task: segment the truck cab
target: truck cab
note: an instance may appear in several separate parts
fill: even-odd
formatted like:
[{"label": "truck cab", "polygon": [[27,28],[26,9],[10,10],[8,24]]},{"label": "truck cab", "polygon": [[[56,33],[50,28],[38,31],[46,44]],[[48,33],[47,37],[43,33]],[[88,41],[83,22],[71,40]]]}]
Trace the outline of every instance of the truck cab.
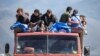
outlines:
[{"label": "truck cab", "polygon": [[30,32],[32,33],[28,32],[30,33],[17,33],[15,39],[14,55],[12,56],[82,56],[82,53],[80,40],[79,35],[76,33],[71,33],[57,32],[53,33],[55,32]]}]

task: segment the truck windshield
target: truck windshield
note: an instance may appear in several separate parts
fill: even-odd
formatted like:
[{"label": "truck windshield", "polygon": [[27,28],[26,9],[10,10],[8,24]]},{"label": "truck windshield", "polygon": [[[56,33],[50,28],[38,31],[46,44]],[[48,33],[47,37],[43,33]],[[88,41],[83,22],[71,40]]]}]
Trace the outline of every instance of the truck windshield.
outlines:
[{"label": "truck windshield", "polygon": [[74,37],[64,36],[50,35],[51,36],[43,35],[37,35],[33,36],[26,36],[18,37],[17,42],[17,44],[16,53],[21,54],[31,54],[33,53],[38,54],[45,53],[60,54],[65,54],[69,53],[69,54],[73,53],[76,54],[77,52],[77,38]]}]

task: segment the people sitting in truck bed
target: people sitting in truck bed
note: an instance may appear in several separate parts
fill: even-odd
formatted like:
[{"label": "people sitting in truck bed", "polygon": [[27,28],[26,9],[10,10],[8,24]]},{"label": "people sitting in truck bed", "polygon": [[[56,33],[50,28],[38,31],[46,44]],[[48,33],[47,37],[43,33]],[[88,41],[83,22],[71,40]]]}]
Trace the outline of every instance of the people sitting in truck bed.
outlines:
[{"label": "people sitting in truck bed", "polygon": [[46,13],[41,17],[41,20],[44,21],[44,25],[46,26],[46,30],[47,29],[53,24],[56,22],[56,17],[53,15],[51,10],[49,8]]},{"label": "people sitting in truck bed", "polygon": [[35,9],[33,14],[31,16],[30,22],[30,26],[32,31],[36,31],[38,26],[39,26],[39,25],[41,21],[41,15],[39,9]]},{"label": "people sitting in truck bed", "polygon": [[66,12],[62,14],[60,19],[59,22],[56,22],[57,20],[55,16],[53,15],[51,10],[49,8],[47,11],[44,15],[41,16],[41,14],[39,10],[37,9],[35,9],[33,14],[31,16],[30,23],[28,18],[29,16],[28,12],[27,14],[26,12],[25,15],[22,8],[18,8],[16,12],[17,12],[16,19],[16,23],[11,26],[12,31],[13,29],[19,32],[25,32],[29,31],[29,27],[30,27],[32,31],[44,31],[42,32],[47,31],[48,31],[48,30],[52,32],[57,32],[61,31],[70,32],[76,32],[81,34],[79,34],[81,38],[82,36],[83,38],[83,29],[85,33],[87,31],[85,29],[86,25],[86,20],[84,20],[85,17],[84,16],[80,16],[80,17],[76,14],[78,14],[78,10],[75,9],[73,12],[73,14],[71,14],[72,10],[72,7],[68,6],[70,7],[67,7]]},{"label": "people sitting in truck bed", "polygon": [[80,15],[81,22],[83,27],[84,33],[86,36],[87,34],[87,30],[86,29],[87,25],[86,18],[84,15]]},{"label": "people sitting in truck bed", "polygon": [[69,20],[71,16],[70,16],[72,9],[72,7],[67,7],[66,12],[62,14],[59,22],[54,24],[51,28],[50,31],[55,32],[61,32],[59,31],[67,32],[71,32],[71,29],[68,25]]}]

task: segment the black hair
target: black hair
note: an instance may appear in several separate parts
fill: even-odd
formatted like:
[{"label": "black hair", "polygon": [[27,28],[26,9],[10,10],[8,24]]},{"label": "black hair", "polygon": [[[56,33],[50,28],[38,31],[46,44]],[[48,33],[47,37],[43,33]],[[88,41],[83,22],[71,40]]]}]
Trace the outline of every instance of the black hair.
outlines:
[{"label": "black hair", "polygon": [[73,13],[77,14],[79,12],[77,11],[79,10],[75,9],[74,8]]},{"label": "black hair", "polygon": [[22,8],[18,8],[16,12],[18,13],[19,11],[23,12],[23,9]]},{"label": "black hair", "polygon": [[67,11],[73,10],[72,9],[72,7],[68,6],[66,10]]},{"label": "black hair", "polygon": [[51,13],[53,12],[49,9],[48,8],[47,13]]},{"label": "black hair", "polygon": [[77,11],[79,10],[75,9],[74,8],[73,13],[71,16],[77,16],[75,15],[79,12]]},{"label": "black hair", "polygon": [[35,9],[34,12],[40,13],[39,9]]}]

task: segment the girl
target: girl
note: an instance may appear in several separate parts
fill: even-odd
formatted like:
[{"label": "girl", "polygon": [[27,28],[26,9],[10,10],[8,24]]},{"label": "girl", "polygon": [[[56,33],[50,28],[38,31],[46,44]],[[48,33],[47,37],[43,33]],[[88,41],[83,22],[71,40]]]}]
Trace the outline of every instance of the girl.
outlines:
[{"label": "girl", "polygon": [[87,23],[84,15],[80,15],[81,22],[83,26],[85,36],[86,34],[87,36],[87,30],[86,29]]}]

